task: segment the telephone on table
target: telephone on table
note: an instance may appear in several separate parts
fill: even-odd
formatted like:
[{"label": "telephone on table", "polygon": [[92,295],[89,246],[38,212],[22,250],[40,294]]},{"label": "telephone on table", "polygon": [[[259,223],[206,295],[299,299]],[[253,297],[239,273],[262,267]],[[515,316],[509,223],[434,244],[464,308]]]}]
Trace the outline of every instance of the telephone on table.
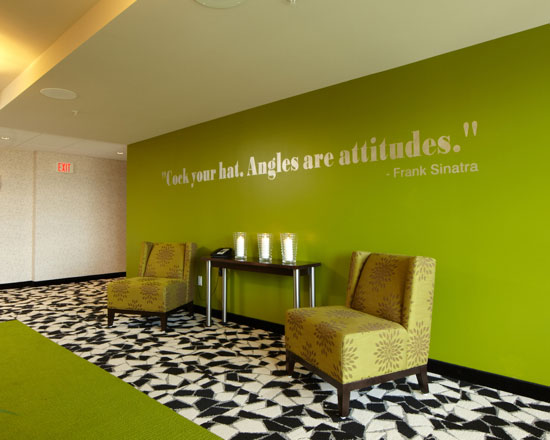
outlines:
[{"label": "telephone on table", "polygon": [[233,257],[233,249],[229,248],[219,248],[212,252],[210,256],[214,258],[222,258],[229,259]]}]

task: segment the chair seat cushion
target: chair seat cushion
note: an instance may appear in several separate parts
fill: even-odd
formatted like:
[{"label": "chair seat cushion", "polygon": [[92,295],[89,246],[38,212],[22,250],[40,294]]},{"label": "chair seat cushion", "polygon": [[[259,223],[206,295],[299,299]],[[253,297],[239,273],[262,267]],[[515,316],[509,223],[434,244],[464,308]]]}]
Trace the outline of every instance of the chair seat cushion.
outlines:
[{"label": "chair seat cushion", "polygon": [[166,278],[140,277],[111,281],[107,286],[107,290],[108,308],[114,309],[157,312],[166,312],[176,308],[185,303],[183,296],[186,290],[185,288],[187,282],[180,279]]},{"label": "chair seat cushion", "polygon": [[394,371],[407,368],[407,332],[401,324],[342,306],[329,306],[325,307],[292,309],[286,312],[285,342],[288,349],[315,367],[342,383],[347,383],[382,375]]}]

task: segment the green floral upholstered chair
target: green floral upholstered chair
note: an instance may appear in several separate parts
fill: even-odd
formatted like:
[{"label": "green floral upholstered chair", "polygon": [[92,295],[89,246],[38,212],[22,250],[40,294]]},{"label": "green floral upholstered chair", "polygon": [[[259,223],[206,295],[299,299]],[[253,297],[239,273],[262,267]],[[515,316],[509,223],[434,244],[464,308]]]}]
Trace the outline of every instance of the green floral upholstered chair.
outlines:
[{"label": "green floral upholstered chair", "polygon": [[285,336],[287,373],[293,374],[295,361],[299,362],[337,388],[340,416],[348,416],[350,391],[383,382],[415,374],[422,392],[428,392],[427,364],[429,350],[435,271],[435,259],[423,257],[412,257],[355,251],[352,255],[345,306],[291,309],[286,312]]},{"label": "green floral upholstered chair", "polygon": [[196,250],[196,243],[159,243],[143,242],[141,248],[138,277],[128,278],[111,282],[107,286],[108,312],[108,325],[112,326],[115,313],[121,313],[140,314],[146,316],[160,316],[162,330],[166,331],[167,321],[167,315],[173,312],[181,306],[186,305],[189,312],[193,312],[194,285],[193,268],[193,261]]}]

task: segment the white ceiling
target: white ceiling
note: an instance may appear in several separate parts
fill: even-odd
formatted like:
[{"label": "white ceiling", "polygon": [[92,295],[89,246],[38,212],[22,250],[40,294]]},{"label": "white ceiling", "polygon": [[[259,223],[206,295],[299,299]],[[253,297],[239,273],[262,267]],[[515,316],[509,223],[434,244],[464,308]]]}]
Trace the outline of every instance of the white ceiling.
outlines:
[{"label": "white ceiling", "polygon": [[124,144],[105,142],[94,140],[70,137],[36,132],[5,127],[0,127],[0,151],[3,149],[12,149],[34,151],[46,151],[62,153],[84,155],[92,157],[105,158],[120,160],[125,160],[126,156],[127,148]]},{"label": "white ceiling", "polygon": [[[550,0],[297,0],[293,5],[287,0],[249,0],[234,8],[226,9],[207,8],[192,0],[107,0],[101,0],[60,34],[60,38],[49,47],[49,53],[57,53],[57,60],[31,77],[32,65],[5,87],[0,96],[0,126],[48,135],[67,136],[75,142],[63,139],[64,148],[87,154],[108,145],[115,147],[138,141],[250,108],[416,61],[549,23]],[[74,90],[79,97],[72,101],[55,101],[38,93],[44,87],[59,87]],[[39,147],[40,135],[18,144],[15,148]],[[14,5],[24,4],[23,16],[31,3],[42,4],[41,0],[18,0]],[[98,14],[100,7],[104,8],[118,2],[119,11]],[[56,15],[56,9],[42,12],[44,22]],[[77,139],[100,141],[96,146]],[[95,2],[83,1],[87,8]],[[54,138],[44,137],[44,145]],[[96,26],[91,34],[90,22]],[[79,33],[87,22],[88,29]]]},{"label": "white ceiling", "polygon": [[24,0],[3,0],[0,4],[0,51],[0,91],[13,80],[31,63],[38,57],[51,45],[77,20],[82,17],[98,0],[50,0],[46,1]]}]

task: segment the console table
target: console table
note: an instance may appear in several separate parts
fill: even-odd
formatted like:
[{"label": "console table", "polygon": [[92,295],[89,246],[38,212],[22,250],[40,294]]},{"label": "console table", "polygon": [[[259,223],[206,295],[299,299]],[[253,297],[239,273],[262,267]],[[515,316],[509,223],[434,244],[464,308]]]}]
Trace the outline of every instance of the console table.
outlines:
[{"label": "console table", "polygon": [[280,261],[274,261],[270,263],[263,263],[256,261],[246,260],[242,261],[233,259],[227,259],[208,257],[201,257],[206,263],[206,325],[211,326],[211,271],[212,267],[217,267],[221,269],[222,275],[222,319],[224,323],[226,322],[227,308],[227,270],[233,270],[248,271],[290,276],[293,276],[294,286],[294,308],[300,307],[299,279],[301,275],[309,275],[309,286],[310,306],[315,307],[315,289],[314,268],[320,266],[321,262],[300,262],[284,264]]}]

